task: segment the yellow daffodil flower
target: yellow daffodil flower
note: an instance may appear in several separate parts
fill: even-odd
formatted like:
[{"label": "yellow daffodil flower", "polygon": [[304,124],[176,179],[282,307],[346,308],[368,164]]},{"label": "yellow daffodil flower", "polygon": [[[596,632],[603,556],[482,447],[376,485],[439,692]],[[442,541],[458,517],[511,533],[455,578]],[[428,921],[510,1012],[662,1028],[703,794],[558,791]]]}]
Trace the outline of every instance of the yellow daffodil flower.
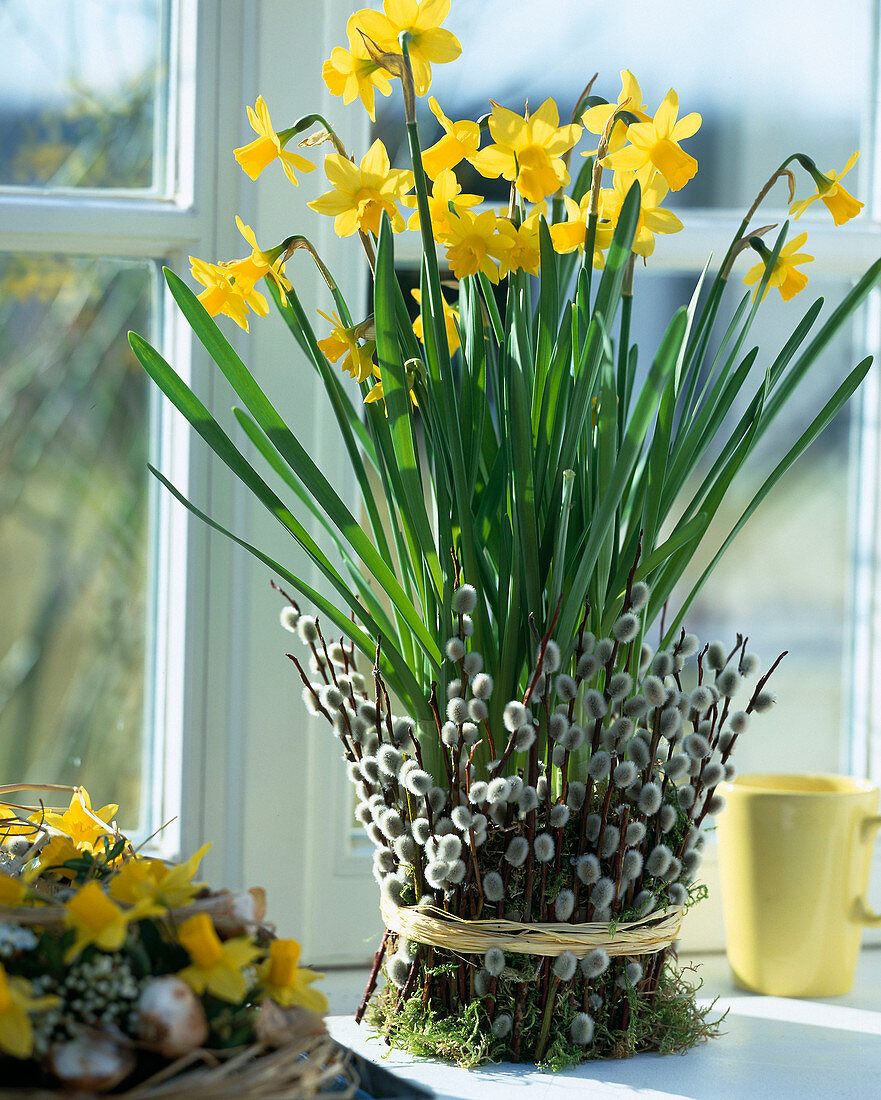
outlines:
[{"label": "yellow daffodil flower", "polygon": [[211,846],[210,843],[203,845],[187,862],[170,865],[158,859],[136,857],[128,859],[112,877],[109,886],[110,895],[119,902],[133,904],[148,899],[169,908],[176,908],[189,904],[202,888],[203,884],[191,882],[202,859]]},{"label": "yellow daffodil flower", "polygon": [[293,134],[277,133],[273,129],[267,106],[262,96],[258,96],[254,109],[249,106],[247,110],[250,125],[259,136],[249,144],[234,150],[235,159],[252,180],[257,179],[263,170],[276,159],[280,159],[284,171],[289,181],[298,186],[298,180],[294,172],[295,168],[303,172],[312,172],[316,166],[301,155],[288,152],[283,147]]},{"label": "yellow daffodil flower", "polygon": [[[456,324],[458,317],[458,309],[449,305],[444,297],[443,305],[444,322],[451,357],[460,346],[459,334]],[[413,324],[413,330],[418,339],[424,343],[423,314],[420,312]],[[410,293],[421,307],[421,290],[413,289]]]},{"label": "yellow daffodil flower", "polygon": [[[373,386],[364,399],[364,404],[380,401],[385,401],[384,396],[384,392],[380,368],[374,365],[373,374],[378,380]],[[412,387],[415,382],[415,371],[407,368],[407,379],[409,386],[409,394],[412,407],[417,409],[418,405],[415,393]],[[385,412],[386,417],[389,415],[386,407]]]},{"label": "yellow daffodil flower", "polygon": [[46,1009],[56,1004],[59,998],[52,996],[32,997],[30,983],[24,978],[7,974],[2,964],[0,964],[0,1051],[19,1059],[28,1059],[33,1051],[33,1029],[29,1013]]},{"label": "yellow daffodil flower", "polygon": [[560,127],[557,104],[549,98],[527,118],[494,103],[489,128],[495,143],[467,159],[484,177],[492,178],[502,177],[515,183],[518,192],[531,202],[538,202],[569,183],[569,175],[561,156],[578,141],[582,128],[575,123]]},{"label": "yellow daffodil flower", "polygon": [[446,247],[446,257],[457,280],[482,271],[493,283],[498,283],[500,276],[497,264],[516,245],[516,232],[508,219],[501,219],[491,210],[476,214],[464,208],[449,216],[449,228],[442,239]]},{"label": "yellow daffodil flower", "polygon": [[320,1014],[327,1010],[328,1002],[324,994],[308,987],[315,981],[324,978],[324,974],[298,966],[301,948],[294,939],[276,939],[271,943],[269,956],[258,968],[258,977],[265,992],[277,1003],[283,1006],[298,1005]]},{"label": "yellow daffodil flower", "polygon": [[0,906],[6,906],[13,907],[21,905],[28,892],[26,884],[20,879],[0,872]]},{"label": "yellow daffodil flower", "polygon": [[[483,196],[463,193],[454,172],[448,169],[440,172],[434,180],[429,197],[429,208],[434,238],[439,241],[449,229],[450,204],[458,208],[471,208],[483,202]],[[417,209],[408,221],[407,228],[416,231],[420,226],[420,217]],[[402,199],[403,205],[416,208],[418,200],[414,194]]]},{"label": "yellow daffodil flower", "polygon": [[211,316],[222,314],[228,316],[245,331],[249,330],[247,318],[250,306],[259,314],[264,316],[269,312],[265,298],[252,288],[249,302],[246,300],[231,273],[221,265],[211,264],[190,255],[191,276],[207,288],[197,296],[199,300]]},{"label": "yellow daffodil flower", "polygon": [[422,165],[429,178],[434,179],[443,171],[457,166],[462,160],[477,154],[480,144],[480,128],[477,122],[469,120],[453,122],[444,114],[435,98],[430,96],[428,103],[431,110],[445,131],[445,136],[422,153]]},{"label": "yellow daffodil flower", "polygon": [[514,235],[510,252],[505,253],[500,260],[500,275],[503,279],[511,271],[523,270],[536,277],[540,272],[540,255],[539,222],[544,210],[536,207],[519,226],[513,227]]},{"label": "yellow daffodil flower", "polygon": [[65,903],[67,925],[75,931],[75,941],[65,954],[65,962],[69,962],[91,943],[103,951],[112,952],[119,950],[124,943],[130,923],[161,912],[161,907],[146,899],[127,909],[122,909],[109,898],[95,880],[89,882]]},{"label": "yellow daffodil flower", "polygon": [[230,262],[224,265],[236,279],[236,285],[249,282],[252,288],[261,278],[268,277],[276,284],[281,294],[282,301],[286,303],[286,291],[290,290],[292,285],[284,274],[284,256],[283,249],[279,247],[270,252],[259,250],[254,232],[250,226],[245,225],[237,214],[236,223],[240,232],[252,249],[251,255],[244,259]]},{"label": "yellow daffodil flower", "polygon": [[698,113],[690,113],[677,122],[678,98],[672,88],[659,107],[652,121],[631,124],[627,130],[627,138],[631,144],[603,158],[603,167],[615,170],[626,169],[637,171],[650,166],[661,173],[671,190],[678,191],[697,173],[698,162],[683,150],[678,143],[696,133],[703,121]]},{"label": "yellow daffodil flower", "polygon": [[[602,134],[609,119],[619,106],[623,106],[624,110],[636,116],[640,122],[650,122],[651,118],[645,104],[641,102],[642,94],[639,83],[633,73],[628,70],[622,70],[620,75],[622,80],[622,90],[616,104],[602,104],[588,109],[582,115],[582,123],[588,131],[598,135]],[[627,126],[619,121],[613,128],[609,138],[608,153],[615,152],[627,143]],[[594,155],[598,150],[594,149],[584,153],[584,156]]]},{"label": "yellow daffodil flower", "polygon": [[[586,240],[590,195],[588,191],[577,204],[570,196],[563,196],[568,221],[550,225],[550,232],[555,251],[561,254],[567,254],[577,250],[583,256]],[[603,269],[605,260],[604,253],[611,243],[615,227],[607,218],[603,194],[601,191],[598,218],[595,233],[592,266],[597,269]]]},{"label": "yellow daffodil flower", "polygon": [[[103,847],[102,837],[115,838],[115,830],[111,826],[112,819],[118,810],[118,804],[109,804],[96,811],[92,811],[90,797],[85,788],[79,787],[72,795],[68,809],[61,813],[53,812],[46,813],[42,818],[44,824],[70,837],[78,849],[93,852],[98,846]],[[41,815],[36,815],[31,819],[35,821],[41,820]]]},{"label": "yellow daffodil flower", "polygon": [[322,73],[326,85],[331,94],[342,98],[346,106],[359,96],[371,120],[375,122],[375,94],[377,90],[386,97],[391,94],[391,84],[387,72],[371,58],[355,23],[356,15],[351,15],[347,24],[348,50],[341,47],[334,48],[329,59],[324,62]]},{"label": "yellow daffodil flower", "polygon": [[625,199],[632,184],[638,177],[641,187],[641,208],[631,251],[646,258],[652,254],[655,246],[654,233],[672,233],[681,231],[683,226],[680,220],[674,213],[660,208],[660,204],[668,194],[667,184],[659,173],[641,174],[625,171],[616,171],[613,177],[613,188],[602,193],[604,214],[612,225],[616,225]]},{"label": "yellow daffodil flower", "polygon": [[[797,251],[807,241],[807,233],[803,233],[784,245],[781,250],[776,261],[767,286],[763,295],[763,300],[772,286],[776,287],[784,301],[788,301],[807,286],[808,278],[803,272],[796,270],[796,265],[812,261],[815,257]],[[752,267],[743,280],[747,286],[760,282],[766,269],[766,263],[763,261]],[[759,294],[757,286],[755,294]]]},{"label": "yellow daffodil flower", "polygon": [[38,863],[39,873],[50,871],[59,877],[71,879],[75,876],[75,872],[62,866],[66,862],[80,857],[80,851],[69,837],[56,835],[40,850]]},{"label": "yellow daffodil flower", "polygon": [[461,45],[455,35],[440,27],[450,11],[450,0],[384,0],[383,13],[368,9],[358,10],[352,18],[351,23],[387,52],[400,53],[398,36],[405,31],[410,35],[408,48],[413,75],[416,96],[424,96],[429,89],[431,80],[431,63],[441,64],[454,61],[461,54]]},{"label": "yellow daffodil flower", "polygon": [[404,229],[403,218],[396,205],[415,184],[412,171],[390,169],[388,154],[382,141],[377,139],[357,166],[339,154],[330,154],[325,159],[325,172],[334,189],[308,204],[312,209],[335,218],[335,232],[342,238],[358,231],[378,234],[383,210],[388,214],[394,233]]},{"label": "yellow daffodil flower", "polygon": [[790,207],[790,213],[797,220],[814,201],[820,199],[832,214],[835,226],[844,224],[858,215],[864,204],[853,197],[839,182],[853,167],[859,156],[859,149],[852,154],[841,173],[833,171],[823,174],[829,184],[819,185],[816,192],[806,199],[793,202]]},{"label": "yellow daffodil flower", "polygon": [[330,316],[319,310],[319,314],[331,324],[332,330],[330,336],[316,342],[327,360],[335,364],[341,356],[345,356],[341,365],[341,370],[346,371],[352,378],[360,383],[365,382],[374,370],[373,357],[375,350],[375,342],[370,340],[360,345],[355,329],[345,327],[335,312]]},{"label": "yellow daffodil flower", "polygon": [[179,941],[190,955],[191,965],[178,973],[178,977],[187,982],[196,993],[201,994],[206,991],[221,999],[234,1003],[244,1000],[248,986],[241,969],[252,964],[261,953],[248,936],[237,937],[226,941],[221,941],[208,914],[200,913],[189,918],[181,924],[178,930]]}]

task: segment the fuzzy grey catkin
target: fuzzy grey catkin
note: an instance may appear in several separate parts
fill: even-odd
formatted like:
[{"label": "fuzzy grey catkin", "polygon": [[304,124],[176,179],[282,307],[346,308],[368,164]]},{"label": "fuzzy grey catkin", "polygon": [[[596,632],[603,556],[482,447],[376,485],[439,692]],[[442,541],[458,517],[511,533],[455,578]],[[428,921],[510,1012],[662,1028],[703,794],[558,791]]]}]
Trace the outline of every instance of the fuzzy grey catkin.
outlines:
[{"label": "fuzzy grey catkin", "polygon": [[483,804],[486,800],[488,785],[486,782],[477,780],[473,783],[469,789],[468,794],[469,801],[475,805]]},{"label": "fuzzy grey catkin", "polygon": [[653,816],[657,813],[660,808],[662,801],[662,790],[659,784],[654,782],[649,782],[644,784],[638,798],[638,806],[640,811],[648,817]]},{"label": "fuzzy grey catkin", "polygon": [[462,663],[463,671],[470,680],[482,670],[483,666],[483,656],[478,652],[473,650],[465,654]]},{"label": "fuzzy grey catkin", "polygon": [[664,876],[668,870],[671,862],[673,858],[673,854],[669,847],[663,844],[659,844],[654,847],[645,860],[644,866],[646,873],[652,877],[659,878]]},{"label": "fuzzy grey catkin", "polygon": [[437,846],[437,850],[439,859],[448,862],[458,859],[462,850],[462,844],[460,838],[454,834],[449,834],[439,838]]},{"label": "fuzzy grey catkin", "polygon": [[530,723],[519,728],[514,735],[514,751],[521,753],[529,751],[536,739],[536,733],[534,728]]},{"label": "fuzzy grey catkin", "polygon": [[587,980],[592,980],[601,975],[607,970],[610,964],[610,957],[604,948],[598,947],[591,950],[581,961],[581,970]]},{"label": "fuzzy grey catkin", "polygon": [[689,810],[694,804],[696,793],[694,788],[689,785],[681,786],[677,791],[677,800],[680,806],[685,810]]},{"label": "fuzzy grey catkin", "polygon": [[[609,877],[602,877],[591,887],[590,900],[596,910],[605,908],[613,901],[615,894],[615,883]],[[595,919],[598,919],[595,914]]]},{"label": "fuzzy grey catkin", "polygon": [[649,675],[644,678],[641,685],[641,690],[649,704],[653,707],[660,707],[664,705],[667,697],[667,690],[662,681],[657,675]]},{"label": "fuzzy grey catkin", "polygon": [[609,680],[607,687],[607,693],[612,700],[619,701],[629,694],[633,686],[633,680],[629,673],[623,671],[614,674]]},{"label": "fuzzy grey catkin", "polygon": [[473,823],[473,815],[467,807],[463,806],[456,806],[451,812],[451,818],[456,828],[464,832],[470,829]]},{"label": "fuzzy grey catkin", "polygon": [[705,660],[706,666],[710,669],[716,671],[721,671],[725,666],[727,658],[726,648],[722,642],[716,641],[709,645]]},{"label": "fuzzy grey catkin", "polygon": [[586,788],[585,784],[577,780],[569,782],[566,803],[570,809],[577,812],[583,806],[586,794]]},{"label": "fuzzy grey catkin", "polygon": [[708,816],[715,816],[722,812],[726,804],[726,800],[723,795],[716,793],[711,796],[706,805]]},{"label": "fuzzy grey catkin", "polygon": [[545,801],[548,796],[548,781],[546,776],[540,775],[536,783],[536,791],[540,801]]},{"label": "fuzzy grey catkin", "polygon": [[616,786],[623,789],[632,785],[637,778],[638,770],[635,764],[631,761],[623,761],[614,768],[612,775],[612,780]]},{"label": "fuzzy grey catkin", "polygon": [[583,728],[577,725],[572,725],[567,732],[561,746],[568,752],[576,752],[583,747],[586,739],[586,734]]},{"label": "fuzzy grey catkin", "polygon": [[570,724],[566,715],[561,713],[556,713],[550,716],[548,723],[548,733],[552,740],[559,742],[568,730]]},{"label": "fuzzy grey catkin", "polygon": [[419,796],[425,796],[431,790],[433,783],[433,779],[431,775],[421,769],[417,767],[407,772],[403,782],[404,787],[413,794]]},{"label": "fuzzy grey catkin", "polygon": [[494,1019],[491,1026],[492,1034],[497,1038],[505,1038],[511,1031],[513,1024],[513,1020],[511,1015],[506,1013],[500,1013]]},{"label": "fuzzy grey catkin", "polygon": [[744,711],[739,711],[734,713],[730,717],[729,722],[732,732],[739,735],[745,732],[749,725],[750,715]]},{"label": "fuzzy grey catkin", "polygon": [[412,836],[408,835],[403,835],[394,841],[393,847],[396,855],[402,862],[411,865],[415,863],[417,856],[417,846]]},{"label": "fuzzy grey catkin", "polygon": [[381,889],[383,895],[395,905],[400,905],[402,901],[404,884],[396,875],[389,875],[383,879]]},{"label": "fuzzy grey catkin", "polygon": [[679,709],[674,706],[667,706],[661,712],[659,722],[661,734],[669,740],[676,740],[678,734],[682,727],[682,715]]},{"label": "fuzzy grey catkin", "polygon": [[627,982],[631,987],[635,987],[642,981],[643,975],[643,968],[640,962],[633,960],[626,964],[625,971],[625,977]]},{"label": "fuzzy grey catkin", "polygon": [[704,784],[708,787],[714,787],[724,779],[725,770],[722,764],[715,762],[706,763],[703,769],[702,776]]},{"label": "fuzzy grey catkin", "polygon": [[445,642],[445,652],[447,657],[454,662],[458,662],[465,656],[466,648],[463,640],[457,636],[452,636]]},{"label": "fuzzy grey catkin", "polygon": [[517,799],[520,813],[523,816],[537,808],[539,804],[539,797],[536,788],[529,786],[524,786]]},{"label": "fuzzy grey catkin", "polygon": [[506,704],[503,713],[503,719],[506,729],[510,732],[514,732],[521,726],[526,725],[530,718],[529,714],[525,706],[520,702],[515,699]]},{"label": "fuzzy grey catkin", "polygon": [[628,742],[626,750],[627,758],[635,764],[637,768],[642,769],[648,765],[651,759],[649,747],[641,737],[634,737]]},{"label": "fuzzy grey catkin", "polygon": [[733,763],[727,762],[724,766],[724,778],[726,782],[733,782],[737,775],[737,768]]},{"label": "fuzzy grey catkin", "polygon": [[509,842],[504,855],[504,859],[515,868],[522,866],[528,856],[529,848],[529,841],[524,837],[513,837]]},{"label": "fuzzy grey catkin", "polygon": [[664,773],[669,780],[675,781],[684,776],[688,770],[690,763],[690,758],[684,753],[677,753],[664,763]]},{"label": "fuzzy grey catkin", "polygon": [[343,694],[335,684],[324,685],[320,690],[319,697],[322,704],[329,711],[339,710],[343,706],[344,700]]},{"label": "fuzzy grey catkin", "polygon": [[434,823],[434,831],[437,838],[441,837],[455,832],[455,827],[449,817],[445,816],[441,816],[436,819]]},{"label": "fuzzy grey catkin", "polygon": [[581,856],[576,860],[575,867],[576,873],[580,881],[586,885],[591,885],[599,879],[600,875],[600,864],[596,855],[590,853]]},{"label": "fuzzy grey catkin", "polygon": [[590,653],[585,653],[580,656],[576,665],[575,675],[578,681],[590,681],[596,673],[600,666],[598,661],[594,655]]},{"label": "fuzzy grey catkin", "polygon": [[451,722],[460,725],[467,721],[468,717],[467,703],[461,697],[454,697],[448,701],[446,709],[447,718]]},{"label": "fuzzy grey catkin", "polygon": [[688,892],[685,886],[680,883],[672,883],[668,888],[668,900],[671,905],[684,905],[688,899]]},{"label": "fuzzy grey catkin", "polygon": [[489,992],[492,977],[486,969],[481,969],[474,975],[474,986],[475,994],[480,998],[486,997]]},{"label": "fuzzy grey catkin", "polygon": [[435,860],[428,863],[425,869],[425,877],[430,886],[434,889],[443,889],[450,871],[450,866],[448,862],[440,860]]},{"label": "fuzzy grey catkin", "polygon": [[479,732],[477,726],[471,722],[466,721],[462,726],[462,734],[463,742],[466,747],[470,747],[475,744],[478,739]]},{"label": "fuzzy grey catkin", "polygon": [[657,904],[657,900],[653,894],[647,890],[643,890],[638,893],[634,899],[634,906],[639,916],[643,917],[654,911]]},{"label": "fuzzy grey catkin", "polygon": [[510,787],[507,779],[503,777],[497,777],[488,783],[486,795],[486,801],[492,804],[504,802],[508,799],[510,791]]},{"label": "fuzzy grey catkin", "polygon": [[471,720],[477,723],[485,721],[488,717],[488,708],[486,704],[482,699],[477,698],[473,698],[468,701],[468,714]]},{"label": "fuzzy grey catkin", "polygon": [[638,694],[625,701],[622,708],[622,715],[635,720],[645,714],[648,708],[648,702],[643,695]]},{"label": "fuzzy grey catkin", "polygon": [[491,947],[486,952],[484,958],[484,967],[491,976],[496,977],[502,974],[505,967],[505,955],[503,950],[498,947]]},{"label": "fuzzy grey catkin", "polygon": [[638,612],[644,607],[648,601],[650,594],[650,590],[647,584],[641,581],[636,581],[631,588],[629,604],[629,610]]},{"label": "fuzzy grey catkin", "polygon": [[355,815],[358,821],[364,826],[366,826],[372,822],[372,812],[369,806],[363,803],[357,806],[355,810]]},{"label": "fuzzy grey catkin", "polygon": [[412,964],[406,957],[398,954],[394,954],[387,960],[386,967],[386,972],[389,979],[396,987],[401,988],[405,986]]},{"label": "fuzzy grey catkin", "polygon": [[556,829],[565,827],[570,817],[571,812],[569,808],[566,804],[559,804],[552,807],[549,816],[549,823],[551,827]]},{"label": "fuzzy grey catkin", "polygon": [[574,699],[577,694],[577,686],[575,680],[568,674],[563,673],[557,676],[555,683],[555,687],[558,698],[564,702],[568,702]]},{"label": "fuzzy grey catkin", "polygon": [[700,685],[692,691],[689,700],[690,709],[692,709],[702,716],[713,704],[713,696],[707,687]]},{"label": "fuzzy grey catkin", "polygon": [[727,667],[716,676],[715,685],[721,694],[727,698],[730,698],[736,694],[741,684],[741,678],[738,672],[731,667]]},{"label": "fuzzy grey catkin", "polygon": [[592,842],[597,840],[601,826],[601,816],[597,813],[592,813],[587,815],[585,823],[585,834],[588,840]]},{"label": "fuzzy grey catkin", "polygon": [[548,639],[546,643],[542,660],[542,671],[546,674],[551,674],[557,671],[560,666],[561,655],[559,645],[552,639]]},{"label": "fuzzy grey catkin", "polygon": [[488,699],[492,693],[494,684],[492,677],[485,673],[481,672],[474,677],[471,683],[471,690],[475,698],[482,700]]},{"label": "fuzzy grey catkin", "polygon": [[673,674],[674,666],[673,656],[664,650],[656,653],[652,661],[652,672],[656,678],[663,680],[666,676]]},{"label": "fuzzy grey catkin", "polygon": [[454,591],[451,602],[452,611],[456,614],[468,614],[474,610],[477,602],[477,593],[475,589],[471,584],[460,584]]},{"label": "fuzzy grey catkin", "polygon": [[430,828],[427,820],[423,818],[419,818],[412,822],[412,830],[414,839],[419,845],[424,845],[428,839],[430,834]]},{"label": "fuzzy grey catkin", "polygon": [[570,1026],[570,1038],[575,1045],[588,1047],[593,1041],[595,1027],[594,1020],[588,1013],[580,1012],[573,1017]]},{"label": "fuzzy grey catkin", "polygon": [[606,714],[608,709],[606,701],[601,692],[595,689],[589,689],[585,694],[583,700],[583,705],[585,713],[588,717],[595,721],[602,719]]},{"label": "fuzzy grey catkin", "polygon": [[561,982],[569,982],[574,975],[578,965],[578,960],[574,953],[570,951],[565,951],[556,957],[552,965],[552,972]]},{"label": "fuzzy grey catkin", "polygon": [[744,677],[749,677],[755,674],[759,666],[759,659],[757,655],[753,653],[749,653],[744,655],[741,659],[738,666],[740,674]]},{"label": "fuzzy grey catkin", "polygon": [[629,849],[625,853],[622,863],[622,878],[628,881],[632,881],[639,877],[642,871],[643,865],[643,856],[637,849]]},{"label": "fuzzy grey catkin", "polygon": [[658,817],[658,826],[661,833],[664,834],[670,831],[676,823],[677,819],[677,815],[675,807],[669,804],[666,804],[661,807]]},{"label": "fuzzy grey catkin", "polygon": [[602,780],[609,774],[611,763],[611,758],[608,752],[603,750],[599,750],[592,754],[587,766],[588,775],[596,781]]},{"label": "fuzzy grey catkin", "polygon": [[691,733],[684,738],[682,744],[682,748],[692,760],[702,760],[711,755],[711,751],[709,743],[706,737],[699,733]]},{"label": "fuzzy grey catkin", "polygon": [[283,608],[280,613],[280,623],[288,632],[295,633],[297,630],[297,626],[300,616],[300,612],[292,606],[288,605]]},{"label": "fuzzy grey catkin", "polygon": [[504,897],[504,887],[502,877],[498,872],[489,872],[483,876],[482,882],[484,895],[489,902],[495,903],[501,901]]},{"label": "fuzzy grey catkin", "polygon": [[377,760],[380,770],[389,776],[396,777],[403,763],[403,757],[399,750],[389,744],[384,744],[379,747],[377,754]]},{"label": "fuzzy grey catkin", "polygon": [[462,859],[457,859],[451,862],[449,872],[447,876],[447,883],[453,885],[459,885],[464,880],[466,873],[466,865]]},{"label": "fuzzy grey catkin", "polygon": [[446,721],[442,727],[440,735],[442,743],[448,747],[455,747],[458,743],[459,733],[457,725],[452,721]]},{"label": "fuzzy grey catkin", "polygon": [[635,821],[628,824],[625,834],[625,842],[628,847],[635,847],[643,842],[646,832],[646,826],[641,822]]},{"label": "fuzzy grey catkin", "polygon": [[429,804],[433,812],[437,813],[441,811],[445,805],[447,800],[447,792],[442,788],[438,786],[433,786],[427,796]]},{"label": "fuzzy grey catkin", "polygon": [[555,844],[552,836],[545,832],[536,835],[533,845],[533,850],[536,858],[539,862],[544,863],[550,862],[555,856]]},{"label": "fuzzy grey catkin", "polygon": [[554,911],[556,920],[560,922],[565,922],[569,920],[574,910],[575,900],[573,891],[566,889],[561,889],[554,902]]},{"label": "fuzzy grey catkin", "polygon": [[450,680],[446,688],[447,700],[465,695],[462,689],[462,681],[456,677],[456,679]]},{"label": "fuzzy grey catkin", "polygon": [[375,850],[373,854],[373,861],[375,866],[384,873],[390,873],[395,870],[396,864],[396,860],[394,854],[386,848]]},{"label": "fuzzy grey catkin", "polygon": [[608,638],[604,638],[597,641],[594,650],[594,655],[601,665],[606,665],[609,661],[615,648],[614,640]]},{"label": "fuzzy grey catkin", "polygon": [[603,833],[599,854],[601,858],[609,858],[616,850],[620,840],[620,831],[617,826],[607,824],[605,831]]}]

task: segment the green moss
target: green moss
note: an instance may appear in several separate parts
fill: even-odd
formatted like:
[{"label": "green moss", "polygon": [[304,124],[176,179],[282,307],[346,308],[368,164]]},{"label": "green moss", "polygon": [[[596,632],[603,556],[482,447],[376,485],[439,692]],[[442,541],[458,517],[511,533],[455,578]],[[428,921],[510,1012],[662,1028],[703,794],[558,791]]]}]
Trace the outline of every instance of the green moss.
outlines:
[{"label": "green moss", "polygon": [[[688,981],[673,959],[668,959],[662,970],[654,995],[617,985],[627,960],[615,960],[609,970],[589,986],[588,992],[602,997],[602,1005],[596,1012],[594,1042],[586,1049],[571,1042],[570,1027],[573,1017],[582,1010],[583,984],[561,987],[556,996],[548,1042],[537,1065],[554,1072],[588,1060],[628,1057],[640,1052],[681,1053],[718,1034],[719,1020],[711,1020],[713,1006],[698,1007],[696,999],[701,983]],[[501,1039],[492,1035],[488,999],[458,1003],[453,975],[458,963],[444,962],[426,971],[412,994],[402,1003],[398,989],[389,986],[373,1001],[368,1019],[393,1045],[420,1057],[448,1060],[468,1069],[491,1062],[514,1061],[513,1033]],[[534,978],[541,960],[533,956],[510,955],[496,991],[494,1016],[519,1010],[520,1061],[534,1061],[542,1020],[539,982]],[[437,989],[446,979],[449,1009],[442,1004]],[[431,995],[426,999],[424,977],[431,977]],[[474,956],[467,963],[472,972],[481,964]]]}]

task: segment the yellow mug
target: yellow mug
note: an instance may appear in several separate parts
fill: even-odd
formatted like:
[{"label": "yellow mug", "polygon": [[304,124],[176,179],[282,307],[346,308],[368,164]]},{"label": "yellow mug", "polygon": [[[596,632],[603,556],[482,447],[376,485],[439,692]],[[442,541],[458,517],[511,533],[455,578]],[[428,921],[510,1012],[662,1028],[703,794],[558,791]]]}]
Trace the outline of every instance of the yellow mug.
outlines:
[{"label": "yellow mug", "polygon": [[872,912],[865,898],[872,856],[872,841],[881,824],[878,787],[868,781],[833,775],[770,775],[750,774],[718,787],[727,803],[717,820],[719,855],[728,958],[736,985],[751,991],[775,996],[822,997],[844,994],[852,989],[863,924],[881,927],[881,915]]}]

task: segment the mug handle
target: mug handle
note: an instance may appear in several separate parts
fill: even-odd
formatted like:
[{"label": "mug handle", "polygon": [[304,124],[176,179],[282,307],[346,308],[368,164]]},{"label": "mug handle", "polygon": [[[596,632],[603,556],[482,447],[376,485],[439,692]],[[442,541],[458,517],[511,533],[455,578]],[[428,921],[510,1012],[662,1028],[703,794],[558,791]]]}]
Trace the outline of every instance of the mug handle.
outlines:
[{"label": "mug handle", "polygon": [[[874,912],[864,894],[857,899],[855,907],[856,918],[861,924],[871,927],[881,927],[881,914]],[[860,827],[860,838],[864,844],[871,842],[881,826],[881,816],[871,816],[864,819]]]}]

